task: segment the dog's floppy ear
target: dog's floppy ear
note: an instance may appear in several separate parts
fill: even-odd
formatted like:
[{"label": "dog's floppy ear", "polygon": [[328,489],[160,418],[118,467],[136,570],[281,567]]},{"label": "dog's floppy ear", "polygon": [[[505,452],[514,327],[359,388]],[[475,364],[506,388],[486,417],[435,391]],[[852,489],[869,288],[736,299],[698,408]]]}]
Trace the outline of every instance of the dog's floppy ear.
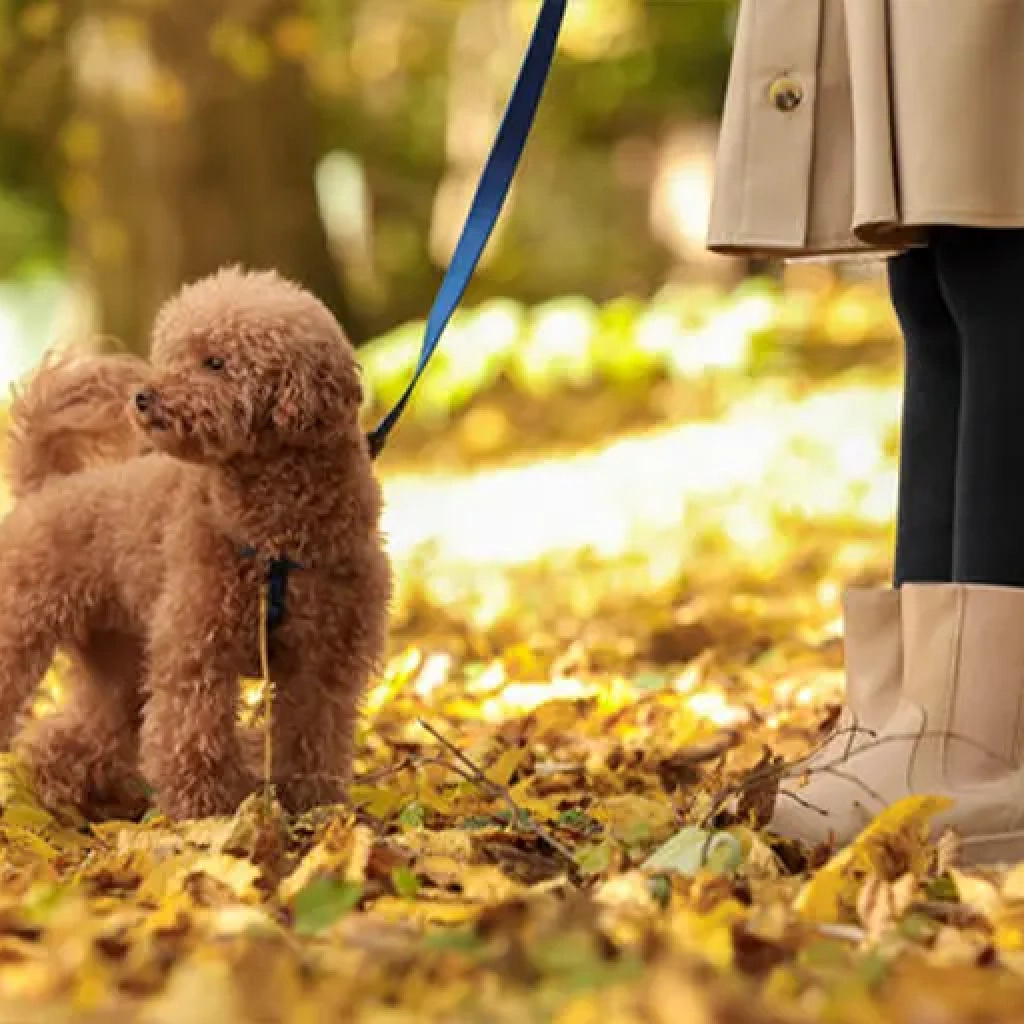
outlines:
[{"label": "dog's floppy ear", "polygon": [[359,409],[362,401],[362,388],[355,364],[347,365],[343,359],[324,356],[297,360],[284,368],[276,389],[271,416],[275,432],[290,441],[304,441],[315,443],[337,439],[341,435],[351,432],[357,425]]}]

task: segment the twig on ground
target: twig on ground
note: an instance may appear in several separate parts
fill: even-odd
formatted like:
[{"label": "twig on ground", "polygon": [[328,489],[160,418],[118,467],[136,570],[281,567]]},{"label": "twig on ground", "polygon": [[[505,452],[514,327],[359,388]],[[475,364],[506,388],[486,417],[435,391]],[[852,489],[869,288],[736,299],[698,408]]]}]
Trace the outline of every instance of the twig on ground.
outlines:
[{"label": "twig on ground", "polygon": [[369,772],[361,775],[357,775],[353,778],[353,782],[360,785],[370,785],[390,778],[408,769],[418,767],[420,763],[411,757],[407,757],[394,764],[374,772]]},{"label": "twig on ground", "polygon": [[821,816],[827,816],[828,812],[824,809],[807,800],[798,794],[788,790],[783,790],[779,789],[778,795],[791,799],[799,805]]},{"label": "twig on ground", "polygon": [[824,937],[861,944],[867,937],[867,932],[862,928],[851,925],[822,923],[814,926],[815,931]]},{"label": "twig on ground", "polygon": [[[890,736],[879,736],[866,742],[856,750],[856,755],[890,744],[900,742],[918,742],[929,739],[943,739],[964,744],[985,755],[1009,770],[1015,767],[1010,759],[995,752],[983,744],[963,735],[951,731],[926,729],[919,732],[894,734]],[[785,766],[785,774],[779,778],[790,778],[838,767],[846,763],[849,758],[841,757],[821,765],[807,765],[824,744],[807,756]],[[868,730],[858,729],[863,732]]]},{"label": "twig on ground", "polygon": [[[851,773],[842,770],[849,759],[846,755],[819,765],[810,764],[823,747],[838,735],[834,733],[808,755],[796,761],[779,765],[771,762],[755,768],[740,780],[717,793],[705,821],[711,821],[723,808],[729,799],[740,795],[753,787],[767,783],[775,784],[817,774],[829,774],[844,780],[859,788],[883,807],[888,803],[885,798]],[[856,755],[893,743],[904,742],[918,743],[927,739],[942,739],[964,743],[1010,768],[1011,764],[1008,760],[972,739],[953,732],[938,730],[924,730],[920,732],[880,736],[868,741],[857,749]],[[824,811],[788,790],[778,792],[819,813]],[[867,731],[853,724],[847,731],[854,733]]]},{"label": "twig on ground", "polygon": [[[864,727],[860,726],[855,716],[850,725],[843,730],[848,733],[844,750],[844,759],[848,759],[853,754],[853,748],[857,738],[858,734],[863,733],[869,735],[872,739],[876,739],[878,735],[877,731]],[[841,732],[835,735],[841,735]]]},{"label": "twig on ground", "polygon": [[792,764],[793,767],[802,766],[807,770],[811,770],[814,760],[821,755],[825,748],[841,737],[846,737],[844,751],[839,760],[841,764],[850,758],[854,743],[860,734],[867,734],[872,740],[877,739],[878,735],[876,731],[863,727],[854,719],[851,724],[836,729],[824,736],[812,749],[807,755]]},{"label": "twig on ground", "polygon": [[847,782],[851,785],[861,790],[872,799],[877,801],[883,807],[887,804],[887,800],[879,793],[862,780],[853,775],[838,768],[832,767],[826,767],[821,769],[822,772]]},{"label": "twig on ground", "polygon": [[375,771],[351,777],[331,772],[307,772],[278,775],[272,782],[322,780],[333,783],[352,784],[367,786],[380,783],[406,770],[416,770],[435,765],[460,774],[468,781],[477,781],[474,776],[460,770],[444,757],[407,757],[395,765]]},{"label": "twig on ground", "polygon": [[458,763],[465,771],[461,771],[454,765],[448,766],[462,777],[474,782],[501,799],[507,804],[513,814],[513,822],[525,825],[539,837],[571,867],[570,876],[574,875],[577,869],[576,859],[571,850],[542,825],[535,821],[529,813],[519,806],[506,787],[492,780],[469,758],[441,733],[422,718],[417,721]]},{"label": "twig on ground", "polygon": [[911,903],[908,910],[913,913],[917,913],[932,919],[938,923],[959,928],[974,926],[991,927],[985,917],[968,905],[935,900],[919,900]]}]

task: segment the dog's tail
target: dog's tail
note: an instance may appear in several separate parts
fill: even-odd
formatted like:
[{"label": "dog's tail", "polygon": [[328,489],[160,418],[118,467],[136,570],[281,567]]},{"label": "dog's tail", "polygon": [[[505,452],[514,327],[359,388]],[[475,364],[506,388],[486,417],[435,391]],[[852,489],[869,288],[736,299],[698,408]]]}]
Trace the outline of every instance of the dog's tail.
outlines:
[{"label": "dog's tail", "polygon": [[16,499],[40,488],[50,478],[70,475],[95,464],[128,459],[144,450],[127,414],[130,398],[145,382],[146,363],[131,356],[90,356],[61,353],[48,355],[26,383],[16,390],[10,408],[5,450],[7,474]]}]

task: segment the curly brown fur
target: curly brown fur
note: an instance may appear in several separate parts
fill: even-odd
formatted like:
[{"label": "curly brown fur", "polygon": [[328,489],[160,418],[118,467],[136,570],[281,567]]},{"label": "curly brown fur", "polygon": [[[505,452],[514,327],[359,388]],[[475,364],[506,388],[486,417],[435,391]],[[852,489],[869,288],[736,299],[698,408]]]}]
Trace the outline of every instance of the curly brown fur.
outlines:
[{"label": "curly brown fur", "polygon": [[[137,811],[142,773],[155,789],[160,808],[176,818],[230,812],[255,785],[235,726],[238,677],[258,675],[259,588],[270,559],[284,554],[304,566],[288,579],[287,615],[271,636],[271,670],[276,686],[273,736],[277,791],[285,805],[297,810],[340,799],[351,770],[354,731],[361,694],[383,655],[391,575],[379,533],[380,493],[357,417],[362,393],[353,351],[331,314],[311,295],[274,274],[226,270],[184,289],[160,312],[153,331],[152,366],[122,361],[57,359],[46,364],[15,406],[10,456],[20,499],[0,527],[0,739],[6,739],[58,646],[69,651],[75,666],[70,699],[59,715],[30,727],[21,739],[47,802],[73,802],[90,814]],[[124,408],[130,404],[138,434],[125,433]]]},{"label": "curly brown fur", "polygon": [[144,385],[149,368],[143,361],[130,356],[95,358],[53,353],[45,357],[26,389],[16,392],[10,410],[7,444],[7,473],[13,495],[17,498],[40,488],[48,477],[71,475],[87,467],[140,454],[143,449],[143,439],[133,427],[127,400]]}]

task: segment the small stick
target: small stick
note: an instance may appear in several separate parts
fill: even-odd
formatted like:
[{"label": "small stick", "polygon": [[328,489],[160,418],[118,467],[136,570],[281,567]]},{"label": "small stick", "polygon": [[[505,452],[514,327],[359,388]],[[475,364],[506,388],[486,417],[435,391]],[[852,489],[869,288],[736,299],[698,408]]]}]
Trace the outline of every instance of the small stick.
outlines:
[{"label": "small stick", "polygon": [[886,799],[879,793],[867,784],[850,773],[834,767],[823,767],[821,771],[834,777],[843,780],[860,789],[879,804],[884,807],[887,803]]},{"label": "small stick", "polygon": [[[952,731],[925,729],[916,733],[902,733],[886,736],[875,734],[875,738],[867,741],[857,749],[857,755],[896,742],[917,742],[928,739],[944,739],[961,743],[985,755],[1008,769],[1013,767],[1010,760],[971,738]],[[812,765],[808,764],[828,741],[827,738],[821,745],[806,756],[785,766],[779,778],[791,778],[826,770],[844,765],[849,758],[839,757],[822,765]],[[861,732],[870,732],[869,730],[857,729]]]},{"label": "small stick", "polygon": [[939,923],[961,928],[975,925],[988,926],[987,918],[967,905],[950,903],[932,900],[920,900],[910,903],[909,911],[918,913],[933,919]]},{"label": "small stick", "polygon": [[865,930],[856,926],[840,924],[821,923],[814,926],[814,930],[823,937],[856,943],[860,943],[866,940],[867,934]]},{"label": "small stick", "polygon": [[824,817],[829,814],[826,810],[812,803],[796,793],[786,790],[779,789],[778,795],[791,799],[799,805],[812,812]]},{"label": "small stick", "polygon": [[383,781],[410,768],[416,767],[416,763],[410,758],[406,758],[396,764],[371,772],[355,776],[353,781],[361,785],[369,785]]},{"label": "small stick", "polygon": [[[502,799],[509,806],[515,822],[524,824],[537,835],[553,850],[572,867],[572,874],[577,870],[576,861],[572,851],[555,837],[543,826],[538,823],[523,809],[518,805],[507,788],[493,781],[470,759],[440,732],[420,717],[419,724],[447,750],[471,776],[470,781],[474,781]],[[456,769],[457,774],[466,779],[465,773]]]},{"label": "small stick", "polygon": [[[812,764],[814,759],[831,739],[847,732],[855,733],[872,732],[855,725],[826,738],[806,756],[790,763],[777,764],[771,763],[763,767],[758,766],[739,782],[728,786],[715,795],[711,810],[704,820],[704,828],[719,813],[729,798],[742,794],[753,786],[769,781],[775,783],[818,774],[828,774],[849,782],[883,805],[887,802],[868,785],[842,769],[848,759],[842,756],[821,764]],[[939,738],[963,743],[987,755],[995,761],[1009,765],[1008,761],[980,743],[954,732],[924,729],[920,732],[883,736],[877,735],[856,749],[858,754],[893,743],[910,741],[916,744],[922,740]],[[819,813],[825,812],[790,792],[779,790],[780,794],[793,799]]]}]

